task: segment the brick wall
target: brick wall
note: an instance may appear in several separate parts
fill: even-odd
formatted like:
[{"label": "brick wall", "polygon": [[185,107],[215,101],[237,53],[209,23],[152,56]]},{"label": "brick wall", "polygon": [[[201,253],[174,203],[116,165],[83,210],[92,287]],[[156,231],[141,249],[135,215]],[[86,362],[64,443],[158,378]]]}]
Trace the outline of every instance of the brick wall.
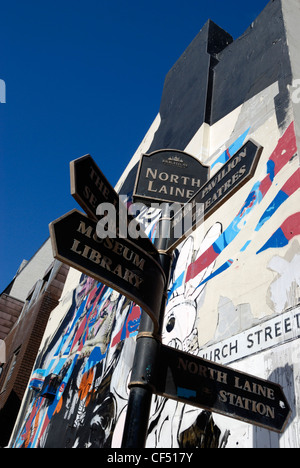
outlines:
[{"label": "brick wall", "polygon": [[10,296],[6,294],[2,294],[0,297],[0,339],[4,340],[7,336],[15,323],[19,317],[23,307],[24,303],[21,301]]}]

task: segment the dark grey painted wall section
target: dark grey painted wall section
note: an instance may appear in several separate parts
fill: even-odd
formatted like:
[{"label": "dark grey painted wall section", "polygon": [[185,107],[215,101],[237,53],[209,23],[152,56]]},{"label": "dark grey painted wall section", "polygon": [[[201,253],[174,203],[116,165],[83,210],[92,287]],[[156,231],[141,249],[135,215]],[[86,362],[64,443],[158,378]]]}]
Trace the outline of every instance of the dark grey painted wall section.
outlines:
[{"label": "dark grey painted wall section", "polygon": [[216,62],[215,55],[233,41],[232,37],[211,21],[208,21],[203,28],[166,76],[160,107],[161,124],[155,136],[149,152],[160,149],[169,148],[184,150],[184,149],[207,117],[207,106],[210,106],[210,102],[212,90],[212,67]]}]

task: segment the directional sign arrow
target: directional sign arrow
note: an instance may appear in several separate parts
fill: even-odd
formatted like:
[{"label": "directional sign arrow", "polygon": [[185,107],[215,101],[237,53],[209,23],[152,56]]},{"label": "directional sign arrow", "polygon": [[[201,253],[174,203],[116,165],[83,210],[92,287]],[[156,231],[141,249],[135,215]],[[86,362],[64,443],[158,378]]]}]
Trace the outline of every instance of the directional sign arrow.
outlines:
[{"label": "directional sign arrow", "polygon": [[280,386],[272,382],[264,380],[258,378],[227,367],[218,365],[214,363],[169,347],[162,346],[159,358],[160,363],[158,373],[156,394],[163,396],[204,409],[259,426],[279,433],[284,431],[291,413],[290,407]]},{"label": "directional sign arrow", "polygon": [[[188,202],[188,203],[181,208],[170,221],[170,225],[169,229],[170,235],[163,250],[170,254],[182,240],[188,236],[223,203],[253,177],[263,148],[250,139],[246,143],[235,155],[230,158],[214,176],[210,178]],[[185,218],[187,215],[191,221],[188,225],[185,229]],[[160,223],[164,223],[163,218]],[[183,235],[177,235],[178,232]],[[202,209],[198,208],[202,205]]]},{"label": "directional sign arrow", "polygon": [[78,211],[74,210],[49,224],[50,233],[54,257],[62,262],[67,264],[90,276],[117,291],[136,303],[150,316],[154,323],[156,332],[158,328],[158,321],[161,305],[161,299],[166,281],[164,273],[159,263],[138,246],[129,240],[125,239],[107,237],[103,239],[97,236],[96,227],[97,223]]},{"label": "directional sign arrow", "polygon": [[[127,208],[120,198],[118,193],[113,188],[90,155],[86,155],[82,157],[70,162],[71,194],[88,216],[98,222],[100,217],[97,214],[97,209],[100,204],[108,203],[114,207],[116,216],[116,224],[115,229],[117,237],[130,238],[130,231],[127,229],[130,224],[133,232],[138,233],[138,237],[134,237],[134,243],[151,255],[157,259],[158,253],[152,242],[142,230],[138,223],[128,212]],[[119,231],[123,228],[124,233],[120,235]]]}]

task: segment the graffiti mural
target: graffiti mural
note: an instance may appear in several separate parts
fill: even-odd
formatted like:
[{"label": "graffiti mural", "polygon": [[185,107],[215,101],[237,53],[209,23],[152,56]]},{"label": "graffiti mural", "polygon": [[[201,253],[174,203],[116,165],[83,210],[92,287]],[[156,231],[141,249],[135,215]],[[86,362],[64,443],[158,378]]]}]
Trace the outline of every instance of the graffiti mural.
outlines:
[{"label": "graffiti mural", "polygon": [[[32,403],[32,408],[28,411],[31,415],[19,436],[18,446],[31,447],[44,447],[51,446],[51,428],[55,425],[67,427],[62,446],[85,447],[110,446],[113,431],[122,399],[120,392],[115,394],[111,387],[112,374],[118,365],[123,346],[123,339],[136,335],[141,311],[110,289],[85,277],[74,293],[72,305],[61,328],[49,342],[50,352],[41,359],[40,365],[44,371],[44,375],[57,375],[59,382],[55,395],[51,398],[42,396],[46,393],[44,386]],[[88,438],[86,431],[87,423],[89,427]]]}]

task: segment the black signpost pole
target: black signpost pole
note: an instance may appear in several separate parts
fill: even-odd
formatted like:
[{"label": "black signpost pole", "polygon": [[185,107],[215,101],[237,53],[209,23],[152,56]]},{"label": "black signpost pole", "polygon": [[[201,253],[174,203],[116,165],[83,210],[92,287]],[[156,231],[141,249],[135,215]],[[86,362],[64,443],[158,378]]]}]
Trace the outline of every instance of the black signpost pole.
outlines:
[{"label": "black signpost pole", "polygon": [[[167,292],[172,262],[172,255],[165,252],[162,244],[165,239],[161,231],[159,238],[158,236],[153,244],[158,248],[160,263],[165,274],[166,278],[165,290],[161,302],[161,310],[158,322],[158,332],[154,334],[153,320],[143,311],[137,340],[135,356],[132,370],[131,381],[129,385],[130,393],[124,430],[122,444],[122,448],[144,448],[146,443],[151,405],[152,397],[156,390],[159,360],[161,349],[161,340],[164,315],[167,299]],[[164,217],[166,213],[162,213],[162,220],[166,228],[170,220],[168,217]],[[168,211],[168,206],[166,203],[166,211]]]},{"label": "black signpost pole", "polygon": [[132,370],[131,381],[129,385],[130,390],[125,425],[123,433],[122,448],[144,448],[146,441],[153,389],[153,372],[155,372],[156,364],[159,351],[159,339],[153,335],[153,325],[149,316],[143,311],[142,315],[139,334],[137,338],[135,357]]}]

